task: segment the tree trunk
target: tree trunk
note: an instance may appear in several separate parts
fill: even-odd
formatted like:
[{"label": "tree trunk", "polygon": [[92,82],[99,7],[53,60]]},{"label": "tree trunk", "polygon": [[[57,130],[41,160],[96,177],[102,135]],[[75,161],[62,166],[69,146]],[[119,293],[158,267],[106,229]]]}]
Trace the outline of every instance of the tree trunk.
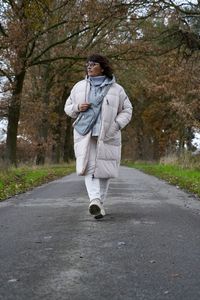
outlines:
[{"label": "tree trunk", "polygon": [[61,139],[62,125],[62,121],[60,115],[56,125],[52,127],[54,128],[52,129],[53,139],[53,143],[51,151],[51,159],[52,163],[58,163],[60,162],[61,148]]},{"label": "tree trunk", "polygon": [[43,113],[41,121],[39,125],[38,134],[37,157],[36,155],[36,165],[44,165],[46,157],[46,152],[48,135],[49,125],[48,113],[49,111],[50,91],[51,86],[50,83],[50,65],[46,65],[44,70],[43,78],[45,83],[42,92],[43,109]]},{"label": "tree trunk", "polygon": [[192,151],[193,151],[195,147],[194,146],[192,143],[192,141],[194,137],[194,132],[191,127],[187,127],[187,133],[186,140],[187,150]]},{"label": "tree trunk", "polygon": [[6,151],[6,160],[8,164],[17,165],[17,159],[16,155],[17,149],[17,140],[18,124],[20,116],[21,101],[21,97],[25,75],[25,70],[23,70],[17,75],[16,75],[14,83],[13,92],[10,102],[8,112],[8,126],[7,130]]},{"label": "tree trunk", "polygon": [[63,125],[64,107],[66,100],[69,95],[70,91],[69,92],[69,87],[66,86],[64,89],[61,99],[60,103],[59,103],[55,106],[54,111],[58,117],[58,121],[52,127],[53,142],[52,151],[52,158],[51,156],[52,163],[58,163],[60,162],[61,154],[61,148],[62,144],[61,142],[62,138],[62,134],[63,130],[62,129]]},{"label": "tree trunk", "polygon": [[160,157],[160,153],[159,144],[158,138],[154,135],[153,140],[153,159],[154,161],[158,161]]},{"label": "tree trunk", "polygon": [[69,159],[74,159],[73,143],[72,130],[72,122],[70,117],[67,117],[66,120],[66,129],[65,133],[64,148],[64,153],[63,158],[64,162],[68,162],[71,160]]},{"label": "tree trunk", "polygon": [[[37,146],[37,152],[36,161],[36,165],[44,165],[46,157],[46,153],[48,134],[48,130],[49,124],[48,119],[47,112],[45,111],[42,118],[39,130],[38,129],[39,136],[39,140]],[[46,109],[48,109],[48,105],[46,103]],[[48,96],[45,97],[48,98]]]}]

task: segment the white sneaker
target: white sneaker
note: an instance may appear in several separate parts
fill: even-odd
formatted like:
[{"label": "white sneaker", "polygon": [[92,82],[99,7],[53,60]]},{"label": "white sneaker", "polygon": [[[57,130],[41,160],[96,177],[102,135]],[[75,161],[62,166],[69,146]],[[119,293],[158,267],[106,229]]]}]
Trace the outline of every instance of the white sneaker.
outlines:
[{"label": "white sneaker", "polygon": [[101,204],[101,209],[100,214],[96,215],[95,214],[95,219],[99,219],[103,218],[106,214],[105,210],[103,206],[103,204]]},{"label": "white sneaker", "polygon": [[94,199],[90,202],[89,209],[90,214],[96,216],[100,214],[101,212],[102,205],[101,204],[99,199]]}]

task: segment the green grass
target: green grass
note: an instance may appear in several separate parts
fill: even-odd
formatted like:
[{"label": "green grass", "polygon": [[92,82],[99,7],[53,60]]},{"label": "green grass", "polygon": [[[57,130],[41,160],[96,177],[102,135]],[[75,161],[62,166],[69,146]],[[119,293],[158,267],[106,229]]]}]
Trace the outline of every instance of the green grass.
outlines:
[{"label": "green grass", "polygon": [[[39,167],[27,167],[13,168],[6,170],[0,171],[0,201],[10,197],[11,196],[24,192],[42,184],[63,176],[67,175],[75,171],[75,167],[74,164],[62,164],[60,165],[51,165]],[[172,184],[177,185],[181,188],[195,194],[200,197],[200,170],[193,168],[187,168],[175,165],[167,164],[136,163],[130,162],[124,162],[123,164],[130,167],[136,168],[145,172],[152,175],[165,180]]]},{"label": "green grass", "polygon": [[12,168],[5,170],[0,170],[0,201],[5,199],[11,196],[24,192],[42,184],[63,176],[67,175],[75,171],[75,167],[74,164],[62,164],[60,165],[51,165],[39,167],[28,167]]},{"label": "green grass", "polygon": [[200,170],[193,168],[185,168],[180,166],[167,164],[141,163],[125,162],[124,164],[127,166],[135,168],[143,171],[148,174],[152,175],[167,181],[168,182],[174,185],[178,186],[182,189],[186,190],[200,197]]}]

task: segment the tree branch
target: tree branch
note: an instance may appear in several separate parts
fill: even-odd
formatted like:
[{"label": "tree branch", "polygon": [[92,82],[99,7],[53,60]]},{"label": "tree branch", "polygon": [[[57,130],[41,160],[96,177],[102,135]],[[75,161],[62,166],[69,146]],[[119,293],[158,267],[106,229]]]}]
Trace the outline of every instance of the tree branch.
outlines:
[{"label": "tree branch", "polygon": [[13,82],[12,79],[4,70],[0,69],[0,76],[2,77],[6,77],[12,85]]},{"label": "tree branch", "polygon": [[[192,10],[183,9],[182,6],[183,8],[183,4],[177,4],[172,0],[167,1],[165,0],[161,0],[161,2],[165,4],[169,7],[171,6],[172,7],[178,11],[186,15],[195,17],[200,16],[200,11],[198,12],[191,9]],[[193,6],[198,6],[194,4],[191,6],[195,7]]]},{"label": "tree branch", "polygon": [[32,38],[27,42],[30,42],[34,41],[39,37],[40,37],[44,34],[49,32],[49,31],[58,27],[67,23],[66,19],[65,21],[60,22],[53,25],[49,27],[42,31],[39,31],[38,34],[37,34]]},{"label": "tree branch", "polygon": [[49,64],[48,63],[60,60],[82,60],[86,58],[82,58],[78,56],[59,56],[61,57],[56,57],[48,59],[41,60],[33,62],[30,66],[45,64]]},{"label": "tree branch", "polygon": [[8,37],[8,36],[2,24],[0,22],[0,31],[3,35],[4,37]]},{"label": "tree branch", "polygon": [[28,53],[26,57],[28,60],[29,56],[30,58],[33,53],[34,48],[35,48],[36,43],[34,40],[29,50],[29,54],[27,49],[27,53]]},{"label": "tree branch", "polygon": [[50,12],[54,12],[64,7],[68,4],[69,0],[66,0],[64,3],[56,7],[52,10],[50,10]]},{"label": "tree branch", "polygon": [[50,45],[37,56],[38,57],[33,58],[33,59],[29,64],[29,66],[33,65],[38,64],[37,61],[39,59],[48,51],[52,48],[56,46],[64,43],[74,37],[86,31],[91,28],[93,27],[88,26],[83,29],[76,32],[65,38]]}]

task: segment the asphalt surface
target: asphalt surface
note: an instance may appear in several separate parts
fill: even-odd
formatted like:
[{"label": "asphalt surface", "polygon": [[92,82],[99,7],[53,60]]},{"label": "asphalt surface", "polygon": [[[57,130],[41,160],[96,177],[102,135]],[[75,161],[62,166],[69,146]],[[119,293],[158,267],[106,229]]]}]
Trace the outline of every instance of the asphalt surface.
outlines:
[{"label": "asphalt surface", "polygon": [[153,177],[133,169],[122,167],[120,171],[120,177],[111,182],[105,207],[108,215],[103,219],[95,220],[88,212],[88,200],[83,179],[73,174],[44,185],[29,192],[9,199],[0,203],[0,300],[102,300],[107,299],[126,300],[200,300],[200,200],[176,187],[170,185]]}]

